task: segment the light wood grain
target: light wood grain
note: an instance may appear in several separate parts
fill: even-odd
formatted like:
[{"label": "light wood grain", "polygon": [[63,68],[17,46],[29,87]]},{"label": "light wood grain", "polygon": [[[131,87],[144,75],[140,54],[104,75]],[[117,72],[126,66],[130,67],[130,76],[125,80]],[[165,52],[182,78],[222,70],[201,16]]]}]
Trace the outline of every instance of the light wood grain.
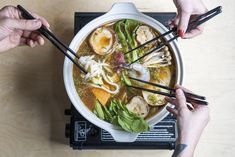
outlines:
[{"label": "light wood grain", "polygon": [[[64,127],[68,119],[63,115],[64,109],[69,107],[69,101],[64,88],[62,73],[63,57],[48,41],[45,46],[32,49],[27,47],[23,47],[11,50],[0,55],[0,157],[47,157],[51,156],[60,157],[69,156],[73,157],[78,156],[82,157],[89,156],[96,157],[100,156],[105,157],[127,157],[131,156],[140,157],[164,156],[169,157],[172,152],[159,150],[125,150],[121,151],[115,150],[108,150],[74,151],[68,145],[68,140],[64,138]],[[234,37],[235,33],[235,11],[234,9],[235,1],[231,0],[222,1],[218,0],[206,1],[208,8],[212,8],[218,5],[223,5],[223,13],[207,24],[207,27],[204,34],[191,40],[179,40],[184,59],[185,71],[185,79],[184,84],[195,92],[205,95],[209,98],[211,113],[211,120],[203,135],[196,149],[195,156],[202,157],[229,157],[234,156],[235,148],[235,57],[235,42]],[[13,5],[20,4],[45,17],[49,22],[53,31],[62,39],[67,43],[72,40],[73,32],[73,17],[75,11],[86,11],[90,12],[101,11],[107,11],[116,0],[102,0],[98,1],[90,0],[20,0],[4,1],[0,1],[0,7],[10,4]],[[132,0],[141,11],[151,11],[162,12],[175,11],[175,8],[171,0],[147,0]]]}]

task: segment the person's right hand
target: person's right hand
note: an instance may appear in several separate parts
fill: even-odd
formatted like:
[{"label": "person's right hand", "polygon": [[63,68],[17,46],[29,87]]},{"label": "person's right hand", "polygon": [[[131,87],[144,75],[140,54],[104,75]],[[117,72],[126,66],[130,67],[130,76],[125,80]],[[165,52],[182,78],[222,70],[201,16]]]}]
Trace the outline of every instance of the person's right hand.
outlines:
[{"label": "person's right hand", "polygon": [[178,135],[178,139],[177,143],[180,144],[184,144],[188,146],[188,149],[194,150],[203,131],[207,124],[209,120],[209,110],[208,106],[200,105],[193,103],[192,104],[193,110],[191,110],[187,107],[185,95],[184,95],[183,91],[189,92],[191,92],[181,86],[177,86],[176,95],[176,99],[174,99],[167,97],[166,98],[167,101],[172,104],[175,105],[175,108],[167,107],[167,110],[172,113],[177,117]]},{"label": "person's right hand", "polygon": [[204,26],[203,24],[192,30],[188,32],[186,32],[190,18],[192,18],[196,16],[204,13],[207,12],[207,8],[206,7],[203,3],[202,0],[173,0],[175,5],[177,9],[178,14],[177,15],[174,19],[169,22],[170,27],[175,27],[176,25],[178,29],[178,33],[181,38],[192,38],[202,33]]}]

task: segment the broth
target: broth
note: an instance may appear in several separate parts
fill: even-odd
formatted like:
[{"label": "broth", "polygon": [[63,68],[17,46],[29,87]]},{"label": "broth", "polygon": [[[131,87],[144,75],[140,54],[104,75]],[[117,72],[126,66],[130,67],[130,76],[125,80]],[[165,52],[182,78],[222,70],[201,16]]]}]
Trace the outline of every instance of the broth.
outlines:
[{"label": "broth", "polygon": [[[98,61],[96,62],[105,60],[104,63],[108,64],[108,67],[113,67],[117,66],[117,62],[119,58],[116,57],[125,51],[125,44],[121,43],[120,35],[117,30],[117,22],[107,24],[93,31],[81,44],[77,52],[78,56],[93,56],[93,60]],[[112,82],[117,84],[119,88],[118,92],[114,94],[106,93],[107,97],[109,97],[105,104],[102,104],[102,106],[108,106],[114,100],[121,100],[122,104],[126,105],[131,103],[131,101],[134,97],[139,96],[137,103],[145,100],[148,105],[148,111],[147,115],[143,118],[146,120],[152,117],[158,113],[162,109],[166,103],[157,95],[151,95],[148,93],[138,90],[133,89],[126,87],[123,83],[123,79],[122,75],[124,70],[126,75],[132,73],[125,69],[118,70],[111,68],[112,71],[106,70],[105,74],[108,76],[115,76],[116,80]],[[146,65],[145,69],[149,73],[150,77],[150,82],[155,82],[162,83],[170,87],[173,87],[175,83],[175,77],[176,73],[174,56],[172,50],[169,46],[159,51],[164,54],[163,57],[164,57],[168,54],[167,59],[159,64],[151,65]],[[74,82],[77,92],[81,99],[90,111],[94,111],[96,102],[98,98],[94,93],[94,88],[99,88],[92,86],[88,80],[84,79],[85,75],[75,66],[73,66],[73,76]],[[135,33],[135,38],[133,37],[134,42],[135,46],[139,45],[142,42],[148,39],[142,38],[141,33],[147,33],[146,38],[149,36],[155,36],[159,35],[159,32],[149,26],[142,23],[139,23],[138,27],[136,27]],[[97,85],[103,88],[108,87],[107,89],[111,91],[115,91],[115,86],[110,85],[107,81],[105,82],[105,77],[103,77],[103,81],[101,85]],[[150,50],[152,45],[141,50],[143,54]],[[98,42],[98,47],[95,40],[104,42],[106,47],[99,46],[100,42]],[[141,61],[136,65],[144,65],[148,63],[148,59],[147,61]],[[149,63],[154,62],[154,58],[150,58]],[[165,39],[160,39],[157,44],[161,43]],[[129,59],[125,56],[124,56],[125,63]],[[100,78],[99,78],[92,82],[96,84],[97,80],[100,81]],[[116,49],[110,51],[111,46]],[[159,56],[159,52],[156,52],[155,56]],[[140,77],[139,76],[135,70],[136,76]],[[134,54],[131,55],[133,56],[129,58],[133,59]],[[132,81],[132,84],[138,84]],[[113,45],[109,45],[110,41]],[[170,63],[166,62],[170,59]],[[159,58],[156,62],[160,60]],[[115,40],[112,38],[116,38]],[[140,56],[140,54],[136,54]],[[101,36],[104,35],[105,37]]]}]

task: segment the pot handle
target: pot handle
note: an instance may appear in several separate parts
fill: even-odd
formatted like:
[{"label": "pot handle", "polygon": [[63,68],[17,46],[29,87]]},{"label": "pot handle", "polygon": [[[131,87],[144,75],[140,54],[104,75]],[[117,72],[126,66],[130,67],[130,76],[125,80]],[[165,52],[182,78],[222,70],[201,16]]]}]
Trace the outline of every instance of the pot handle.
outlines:
[{"label": "pot handle", "polygon": [[112,8],[105,14],[107,15],[122,14],[140,14],[140,12],[139,12],[134,4],[129,2],[121,2],[113,4]]},{"label": "pot handle", "polygon": [[139,134],[134,133],[130,133],[125,131],[117,130],[109,130],[108,132],[110,133],[116,142],[134,142],[136,139],[138,135]]}]

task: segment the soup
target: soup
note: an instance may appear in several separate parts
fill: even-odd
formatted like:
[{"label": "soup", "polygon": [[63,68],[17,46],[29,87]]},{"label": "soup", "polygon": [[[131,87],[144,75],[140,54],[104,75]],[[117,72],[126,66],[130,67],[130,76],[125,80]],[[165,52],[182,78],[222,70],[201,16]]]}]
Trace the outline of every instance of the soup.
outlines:
[{"label": "soup", "polygon": [[147,131],[149,128],[146,121],[158,113],[166,103],[164,99],[164,96],[130,88],[128,85],[132,85],[166,92],[168,92],[162,89],[148,85],[129,79],[131,77],[154,83],[156,83],[171,87],[175,84],[175,62],[171,48],[167,46],[146,56],[140,60],[130,65],[128,64],[135,61],[140,57],[164,41],[162,39],[129,53],[126,52],[152,39],[160,34],[158,31],[143,23],[134,20],[126,19],[106,24],[92,31],[88,37],[81,43],[77,52],[80,57],[79,62],[89,73],[85,74],[79,70],[75,65],[73,68],[73,76],[74,82],[77,92],[81,99],[90,111],[97,115],[101,119],[118,126],[126,131],[133,132],[140,132]]}]

